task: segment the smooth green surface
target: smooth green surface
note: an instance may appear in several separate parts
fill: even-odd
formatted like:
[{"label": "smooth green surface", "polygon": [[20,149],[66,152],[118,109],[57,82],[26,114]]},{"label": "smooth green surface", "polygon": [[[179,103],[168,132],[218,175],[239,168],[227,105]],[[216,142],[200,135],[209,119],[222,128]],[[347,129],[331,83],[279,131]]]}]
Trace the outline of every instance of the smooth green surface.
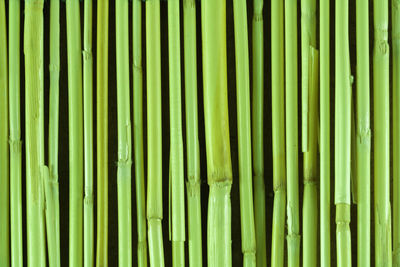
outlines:
[{"label": "smooth green surface", "polygon": [[370,68],[369,51],[369,7],[368,1],[358,0],[356,3],[356,24],[357,28],[356,35],[357,66],[356,81],[357,91],[356,108],[357,120],[356,118],[357,150],[357,193],[357,262],[359,267],[369,267],[371,255],[371,223],[370,206],[371,192],[370,173],[371,169],[370,165],[371,151],[370,111],[370,76],[369,72]]},{"label": "smooth green surface", "polygon": [[197,88],[197,66],[196,43],[196,4],[195,0],[183,0],[183,34],[184,48],[185,100],[186,122],[187,158],[187,199],[188,221],[189,264],[192,267],[202,267],[202,242],[201,197],[200,186],[201,182],[200,177],[200,153],[198,131],[198,111]]},{"label": "smooth green surface", "polygon": [[150,266],[164,267],[164,257],[163,240],[161,224],[163,212],[162,191],[162,139],[161,88],[161,51],[160,28],[160,0],[146,1],[146,59],[147,69],[146,73],[147,77],[147,132],[148,136],[147,141],[148,148],[147,181],[147,209],[148,231],[149,240],[148,241],[150,261]]},{"label": "smooth green surface", "polygon": [[253,199],[252,165],[251,142],[251,125],[250,102],[250,85],[248,39],[246,0],[233,0],[234,16],[235,52],[236,74],[237,104],[238,141],[239,175],[240,206],[240,210],[243,262],[243,266],[256,266],[256,244]]}]

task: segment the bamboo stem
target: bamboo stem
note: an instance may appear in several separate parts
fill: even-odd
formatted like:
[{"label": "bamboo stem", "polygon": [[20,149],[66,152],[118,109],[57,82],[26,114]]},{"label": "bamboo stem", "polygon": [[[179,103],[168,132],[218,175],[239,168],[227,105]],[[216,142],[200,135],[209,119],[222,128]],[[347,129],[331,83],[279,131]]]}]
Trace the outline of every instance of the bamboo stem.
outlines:
[{"label": "bamboo stem", "polygon": [[161,52],[160,29],[160,0],[146,1],[146,50],[147,78],[147,109],[148,157],[147,212],[149,244],[150,265],[164,267],[164,256],[162,230],[161,226],[163,205],[162,200],[162,138],[161,131],[162,127],[161,108]]},{"label": "bamboo stem", "polygon": [[197,74],[196,45],[196,5],[195,0],[183,0],[184,46],[185,88],[186,128],[187,144],[187,172],[188,180],[187,182],[188,228],[189,250],[189,266],[194,267],[202,267],[202,234],[201,219],[200,166],[200,161],[198,129]]}]

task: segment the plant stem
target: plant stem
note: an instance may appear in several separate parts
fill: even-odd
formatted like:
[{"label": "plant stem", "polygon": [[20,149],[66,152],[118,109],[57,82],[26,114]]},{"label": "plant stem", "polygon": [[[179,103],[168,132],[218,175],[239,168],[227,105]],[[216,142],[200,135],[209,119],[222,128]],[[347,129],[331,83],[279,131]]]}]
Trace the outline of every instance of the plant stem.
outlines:
[{"label": "plant stem", "polygon": [[147,107],[148,159],[147,210],[149,244],[150,266],[164,267],[164,261],[163,241],[161,224],[162,218],[162,158],[162,135],[161,131],[162,127],[161,108],[161,52],[160,29],[160,0],[146,1],[146,50],[147,78]]},{"label": "plant stem", "polygon": [[186,125],[187,147],[187,173],[188,179],[187,183],[188,227],[189,249],[189,266],[194,267],[202,267],[202,244],[201,209],[201,198],[200,187],[201,183],[200,176],[200,155],[198,131],[198,120],[197,81],[196,39],[196,5],[195,0],[183,0],[183,6],[184,40],[185,91]]},{"label": "plant stem", "polygon": [[374,34],[373,65],[374,112],[374,192],[375,196],[374,200],[375,222],[375,266],[392,266],[391,218],[390,201],[390,138],[389,131],[390,127],[389,104],[389,56],[388,33],[388,0],[378,1],[374,0]]},{"label": "plant stem", "polygon": [[139,267],[147,267],[147,250],[146,211],[145,207],[146,203],[145,196],[144,160],[143,153],[143,96],[143,91],[142,52],[141,48],[142,44],[142,6],[141,1],[136,0],[132,2],[133,8],[133,88],[133,95],[134,103],[133,107],[134,121],[134,144],[135,176],[136,192],[137,214],[138,247],[137,250]]},{"label": "plant stem", "polygon": [[[0,131],[0,189],[0,231],[1,235],[0,242],[0,266],[10,266],[10,246],[9,242],[10,236],[10,227],[9,223],[10,217],[10,206],[9,198],[10,194],[9,165],[9,151],[8,136],[9,132],[8,117],[8,80],[7,57],[7,47],[6,14],[5,4],[4,0],[0,0],[0,5],[0,112],[1,116]],[[11,163],[15,162],[13,159]]]},{"label": "plant stem", "polygon": [[287,238],[288,246],[288,267],[297,267],[300,263],[300,243],[299,220],[299,192],[298,169],[298,121],[297,116],[298,96],[297,89],[298,91],[297,58],[297,1],[285,0],[285,44],[286,52],[285,54],[286,62],[285,66],[286,70],[286,138],[287,186],[287,212],[288,234]]},{"label": "plant stem", "polygon": [[104,267],[108,266],[108,26],[109,0],[104,0],[97,3],[97,89],[97,192],[97,236],[96,259],[96,267]]},{"label": "plant stem", "polygon": [[43,67],[43,0],[33,0],[25,2],[25,24],[24,41],[26,89],[26,138],[27,190],[27,262],[29,267],[38,266],[46,266],[45,245],[44,202],[44,180],[47,168],[44,165],[44,116],[43,103],[43,76],[44,72]]},{"label": "plant stem", "polygon": [[83,84],[84,134],[84,175],[85,179],[84,214],[84,267],[94,267],[94,229],[93,184],[93,65],[92,42],[92,4],[93,6],[92,0],[84,0],[84,39],[83,62]]}]

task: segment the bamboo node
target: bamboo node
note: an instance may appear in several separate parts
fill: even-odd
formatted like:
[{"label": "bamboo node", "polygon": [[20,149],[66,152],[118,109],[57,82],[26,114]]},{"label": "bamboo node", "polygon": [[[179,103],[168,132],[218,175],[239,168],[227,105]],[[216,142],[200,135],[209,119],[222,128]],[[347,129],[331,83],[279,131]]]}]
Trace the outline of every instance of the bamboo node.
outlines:
[{"label": "bamboo node", "polygon": [[188,196],[192,197],[199,194],[200,190],[201,182],[200,180],[196,180],[193,176],[193,178],[189,178],[186,184],[187,184],[187,192]]},{"label": "bamboo node", "polygon": [[83,59],[86,61],[92,58],[93,54],[92,56],[92,51],[90,50],[82,50]]},{"label": "bamboo node", "polygon": [[15,140],[11,138],[9,139],[10,149],[11,150],[17,152],[21,152],[22,148],[22,140],[18,139],[20,140]]}]

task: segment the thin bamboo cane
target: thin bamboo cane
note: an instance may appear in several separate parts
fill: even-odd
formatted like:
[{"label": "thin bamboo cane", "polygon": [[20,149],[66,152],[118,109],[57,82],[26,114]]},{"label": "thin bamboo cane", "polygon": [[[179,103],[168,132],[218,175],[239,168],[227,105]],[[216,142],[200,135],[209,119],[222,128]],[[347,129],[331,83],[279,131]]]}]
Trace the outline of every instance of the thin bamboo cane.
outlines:
[{"label": "thin bamboo cane", "polygon": [[118,165],[117,178],[118,200],[118,248],[119,252],[118,261],[119,266],[124,267],[128,267],[132,266],[132,218],[131,195],[131,175],[132,155],[130,109],[129,62],[129,43],[128,0],[117,0],[115,9],[116,27],[116,55],[117,77],[117,91],[118,123]]},{"label": "thin bamboo cane", "polygon": [[388,33],[388,0],[380,1],[373,1],[374,19],[374,38],[373,61],[373,78],[374,100],[374,186],[375,242],[375,266],[392,266],[392,260],[391,221],[390,198],[390,161],[389,108],[389,56]]},{"label": "thin bamboo cane", "polygon": [[10,246],[9,242],[10,234],[10,227],[9,222],[10,216],[9,201],[10,191],[9,182],[10,184],[9,175],[9,153],[8,136],[9,132],[8,117],[8,77],[7,54],[6,10],[4,0],[0,0],[0,5],[0,112],[1,116],[0,131],[0,208],[1,211],[0,216],[0,266],[10,266]]},{"label": "thin bamboo cane", "polygon": [[21,148],[22,140],[21,142],[20,101],[20,0],[9,1],[9,89],[9,100],[10,146],[10,212],[11,244],[11,267],[23,267],[23,250],[22,227],[22,182],[21,178],[22,173],[21,164],[22,153]]},{"label": "thin bamboo cane", "polygon": [[263,10],[264,0],[253,0],[254,9],[252,25],[253,65],[253,71],[252,120],[253,161],[254,202],[255,229],[256,237],[256,265],[263,267],[267,266],[266,250],[266,225],[265,194],[264,171],[264,147],[263,132],[264,92],[264,41],[263,18]]},{"label": "thin bamboo cane", "polygon": [[357,220],[358,224],[357,231],[357,262],[359,267],[370,267],[370,261],[371,247],[370,238],[370,223],[371,219],[370,212],[370,164],[371,142],[370,119],[370,77],[369,70],[370,66],[369,53],[369,7],[368,1],[357,0],[356,5],[356,23],[357,29],[356,33],[357,51],[357,75],[356,79],[357,85],[357,97],[356,110],[357,118],[356,123],[357,145],[357,176],[356,176],[358,188],[357,199]]},{"label": "thin bamboo cane", "polygon": [[83,68],[83,83],[84,135],[84,180],[85,178],[84,206],[84,267],[94,267],[94,229],[93,184],[93,65],[92,42],[92,27],[93,23],[92,14],[93,13],[92,8],[93,5],[92,0],[84,0],[84,33]]},{"label": "thin bamboo cane", "polygon": [[226,13],[226,1],[220,1],[206,0],[202,2],[201,9],[203,63],[204,107],[208,183],[210,187],[207,229],[208,266],[212,267],[219,266],[232,266],[231,238],[231,203],[230,196],[232,181],[232,172],[229,133],[229,125],[227,91]]},{"label": "thin bamboo cane", "polygon": [[202,233],[201,220],[200,169],[200,161],[198,129],[198,113],[197,90],[197,70],[196,47],[196,5],[195,0],[183,0],[183,6],[184,40],[185,94],[187,150],[187,173],[188,179],[187,183],[188,227],[189,249],[189,266],[194,267],[202,267]]},{"label": "thin bamboo cane", "polygon": [[70,212],[69,233],[70,237],[69,252],[69,266],[81,266],[83,262],[82,257],[83,252],[82,248],[83,230],[82,226],[83,202],[83,127],[82,92],[82,69],[81,46],[79,0],[68,0],[66,4],[67,32],[68,64],[68,92],[69,114],[69,142],[70,188],[70,204],[69,208]]},{"label": "thin bamboo cane", "polygon": [[348,34],[348,0],[342,0],[335,3],[336,20],[335,35],[336,36],[335,43],[336,50],[335,59],[335,82],[336,86],[335,95],[335,194],[336,218],[337,262],[338,266],[351,266],[351,240],[349,222],[350,224],[350,157],[351,133],[351,96],[350,73],[349,41]]},{"label": "thin bamboo cane", "polygon": [[146,50],[147,78],[147,112],[148,156],[147,211],[148,226],[150,265],[164,267],[164,256],[162,230],[161,226],[163,205],[162,200],[162,142],[161,127],[162,123],[161,114],[161,52],[160,29],[160,0],[146,1]]},{"label": "thin bamboo cane", "polygon": [[304,170],[303,168],[304,182],[303,209],[303,266],[317,266],[317,231],[314,230],[318,228],[318,198],[317,187],[318,165],[317,155],[318,146],[317,142],[318,138],[318,73],[318,65],[319,55],[317,50],[313,46],[309,46],[308,72],[308,101],[308,145],[307,152],[304,153]]},{"label": "thin bamboo cane", "polygon": [[251,148],[250,89],[249,64],[248,40],[247,25],[247,9],[245,0],[233,0],[234,16],[235,50],[236,69],[237,99],[238,144],[239,160],[239,175],[240,207],[241,231],[242,240],[243,266],[256,266],[256,244],[253,199],[252,167]]},{"label": "thin bamboo cane", "polygon": [[48,148],[49,158],[49,174],[48,178],[45,182],[46,206],[46,224],[49,264],[50,267],[55,267],[60,266],[60,232],[59,209],[59,197],[58,174],[58,142],[59,110],[59,82],[60,60],[60,25],[59,21],[60,11],[60,0],[51,0],[50,5],[50,64],[49,68],[50,72],[49,122]]},{"label": "thin bamboo cane", "polygon": [[321,0],[320,3],[320,127],[320,182],[320,266],[330,267],[331,263],[331,253],[330,222],[331,218],[330,207],[330,182],[331,178],[330,173],[331,168],[330,165],[330,66],[330,29],[329,0]]},{"label": "thin bamboo cane", "polygon": [[97,267],[104,267],[108,266],[108,30],[109,0],[105,0],[97,2],[97,78],[97,152],[97,233],[96,264]]},{"label": "thin bamboo cane", "polygon": [[300,248],[299,203],[298,159],[298,121],[297,117],[298,97],[297,88],[298,84],[297,65],[297,1],[285,0],[285,47],[286,51],[285,56],[286,62],[285,66],[286,72],[286,95],[286,136],[287,188],[287,214],[288,234],[287,238],[288,246],[288,267],[297,267],[300,263]]},{"label": "thin bamboo cane", "polygon": [[143,87],[142,83],[143,79],[142,64],[142,52],[141,48],[142,44],[142,6],[141,1],[135,0],[133,3],[133,51],[133,95],[134,103],[133,107],[134,125],[134,144],[135,176],[136,192],[137,214],[138,247],[137,249],[138,257],[138,267],[147,267],[147,233],[146,229],[145,188],[143,146],[143,96]]},{"label": "thin bamboo cane", "polygon": [[185,266],[185,253],[184,249],[185,233],[185,217],[184,182],[183,140],[182,133],[182,119],[181,96],[181,69],[180,46],[180,23],[179,0],[168,0],[168,36],[169,58],[169,80],[170,118],[170,178],[171,222],[171,233],[170,238],[172,241],[172,256],[173,266]]},{"label": "thin bamboo cane", "polygon": [[[284,267],[284,250],[285,228],[281,226],[285,225],[286,184],[285,128],[284,79],[284,2],[279,0],[273,0],[271,3],[271,41],[272,87],[272,119],[273,159],[273,176],[274,200],[272,234],[271,267]],[[252,140],[260,140],[263,136],[263,131],[253,131],[253,136],[258,132],[258,138]],[[257,162],[260,169],[264,163],[263,157],[256,161],[256,156],[253,161]],[[253,100],[261,101],[263,95],[255,96],[253,92]],[[259,147],[262,143],[252,146]],[[258,209],[256,207],[256,219]],[[258,119],[262,121],[261,115]],[[257,191],[257,187],[255,187],[255,194]],[[257,249],[259,248],[257,242]]]},{"label": "thin bamboo cane", "polygon": [[43,182],[46,175],[46,168],[44,165],[44,145],[43,90],[43,19],[43,0],[35,0],[25,2],[25,24],[24,41],[26,89],[26,108],[25,112],[26,124],[26,138],[27,190],[27,262],[29,267],[38,266],[46,266],[45,245],[44,201],[44,193]]}]

